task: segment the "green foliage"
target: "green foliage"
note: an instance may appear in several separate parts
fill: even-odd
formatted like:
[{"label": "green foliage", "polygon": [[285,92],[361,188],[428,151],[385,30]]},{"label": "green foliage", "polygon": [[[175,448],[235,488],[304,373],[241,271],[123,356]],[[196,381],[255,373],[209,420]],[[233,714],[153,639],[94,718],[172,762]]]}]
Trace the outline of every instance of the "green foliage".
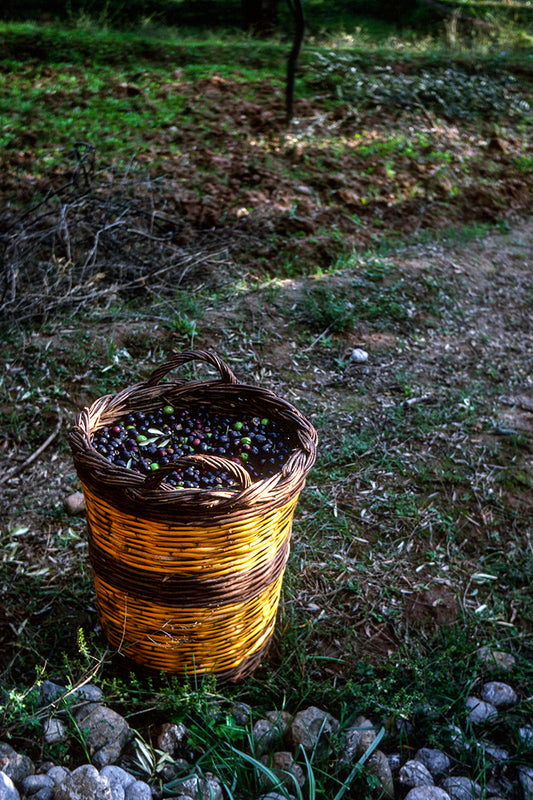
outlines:
[{"label": "green foliage", "polygon": [[352,328],[355,320],[353,309],[349,300],[343,292],[335,293],[326,286],[320,284],[307,290],[299,305],[298,318],[313,330],[322,332],[326,330],[333,333],[343,332]]}]

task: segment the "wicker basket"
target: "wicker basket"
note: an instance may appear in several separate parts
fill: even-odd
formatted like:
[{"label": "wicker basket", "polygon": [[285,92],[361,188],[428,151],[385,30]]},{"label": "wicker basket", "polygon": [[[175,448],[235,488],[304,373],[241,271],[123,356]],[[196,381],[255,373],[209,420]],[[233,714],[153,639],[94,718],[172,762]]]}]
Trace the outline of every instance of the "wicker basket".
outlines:
[{"label": "wicker basket", "polygon": [[[101,623],[111,646],[145,667],[185,674],[212,672],[221,680],[239,680],[256,669],[268,646],[274,628],[284,570],[287,559],[294,508],[316,455],[316,431],[297,409],[268,390],[239,383],[227,365],[214,353],[203,351],[183,352],[154,371],[147,381],[101,398],[80,413],[70,434],[71,449],[86,501],[90,556]],[[235,488],[213,491],[198,489],[175,489],[164,482],[165,468],[145,477],[108,461],[90,444],[93,432],[134,411],[149,412],[168,404],[177,409],[201,404],[226,415],[249,413],[274,419],[291,447],[291,454],[279,474],[252,483],[248,472],[238,464],[212,456],[189,456],[179,461],[198,460],[231,471],[237,480]],[[162,381],[167,373],[192,360],[207,362],[219,371],[220,379],[203,381]]]}]

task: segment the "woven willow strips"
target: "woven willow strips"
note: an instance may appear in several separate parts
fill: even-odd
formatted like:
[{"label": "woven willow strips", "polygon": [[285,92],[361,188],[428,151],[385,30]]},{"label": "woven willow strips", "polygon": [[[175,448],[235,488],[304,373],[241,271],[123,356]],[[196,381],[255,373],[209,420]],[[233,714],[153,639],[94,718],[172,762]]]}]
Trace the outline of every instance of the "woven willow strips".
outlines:
[{"label": "woven willow strips", "polygon": [[[70,435],[71,450],[86,500],[90,555],[101,623],[111,644],[131,659],[151,668],[179,672],[215,672],[221,680],[239,680],[258,666],[272,634],[289,547],[293,515],[301,491],[316,456],[316,431],[297,409],[268,390],[239,383],[227,365],[217,355],[204,351],[191,351],[178,356],[155,370],[147,381],[101,398],[81,412]],[[279,474],[253,482],[244,467],[229,460],[206,455],[188,456],[146,478],[127,469],[115,466],[96,451],[90,440],[95,431],[134,411],[150,412],[168,404],[178,409],[201,405],[228,416],[250,415],[267,416],[277,424],[292,451]],[[164,481],[177,464],[194,462],[229,471],[235,478],[235,486],[225,490],[175,489]],[[216,367],[221,378],[208,381],[161,381],[171,370],[196,359]]]}]

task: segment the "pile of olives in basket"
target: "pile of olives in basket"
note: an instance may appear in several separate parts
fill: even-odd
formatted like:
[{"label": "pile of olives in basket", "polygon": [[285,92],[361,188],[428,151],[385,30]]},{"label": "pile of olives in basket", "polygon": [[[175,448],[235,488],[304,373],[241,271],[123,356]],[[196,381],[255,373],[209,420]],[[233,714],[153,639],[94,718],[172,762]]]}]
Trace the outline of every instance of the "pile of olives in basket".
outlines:
[{"label": "pile of olives in basket", "polygon": [[[178,410],[168,404],[162,408],[151,412],[136,411],[123,416],[110,425],[97,429],[90,439],[95,450],[116,466],[126,468],[143,475],[148,475],[164,466],[171,465],[181,457],[202,454],[227,458],[242,465],[250,474],[252,481],[269,477],[278,473],[292,450],[286,438],[274,421],[251,414],[244,414],[234,417],[217,412],[203,405]],[[176,488],[199,488],[209,490],[226,488],[236,483],[236,478],[228,472],[199,463],[177,464],[176,469],[165,475],[164,482]]]}]

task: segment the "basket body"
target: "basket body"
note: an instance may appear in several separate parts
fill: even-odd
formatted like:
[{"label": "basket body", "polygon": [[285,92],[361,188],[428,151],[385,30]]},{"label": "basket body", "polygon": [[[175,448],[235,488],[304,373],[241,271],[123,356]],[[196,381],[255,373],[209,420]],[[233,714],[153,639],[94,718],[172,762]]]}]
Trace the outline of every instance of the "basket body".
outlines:
[{"label": "basket body", "polygon": [[[267,649],[275,624],[285,566],[288,558],[294,509],[316,452],[316,432],[293,406],[265,390],[238,383],[223,362],[222,380],[184,383],[160,382],[160,370],[154,373],[155,379],[101,399],[80,414],[70,437],[71,449],[86,500],[89,551],[101,624],[112,647],[144,667],[184,674],[213,672],[220,680],[239,680],[254,671]],[[93,431],[134,410],[152,411],[165,403],[185,407],[200,403],[227,414],[242,411],[267,414],[284,430],[293,446],[290,458],[278,475],[230,490],[207,491],[198,489],[174,490],[163,482],[158,486],[127,469],[114,466],[95,451],[90,442]],[[217,356],[194,350],[169,363],[172,367],[197,357],[221,367]]]}]

